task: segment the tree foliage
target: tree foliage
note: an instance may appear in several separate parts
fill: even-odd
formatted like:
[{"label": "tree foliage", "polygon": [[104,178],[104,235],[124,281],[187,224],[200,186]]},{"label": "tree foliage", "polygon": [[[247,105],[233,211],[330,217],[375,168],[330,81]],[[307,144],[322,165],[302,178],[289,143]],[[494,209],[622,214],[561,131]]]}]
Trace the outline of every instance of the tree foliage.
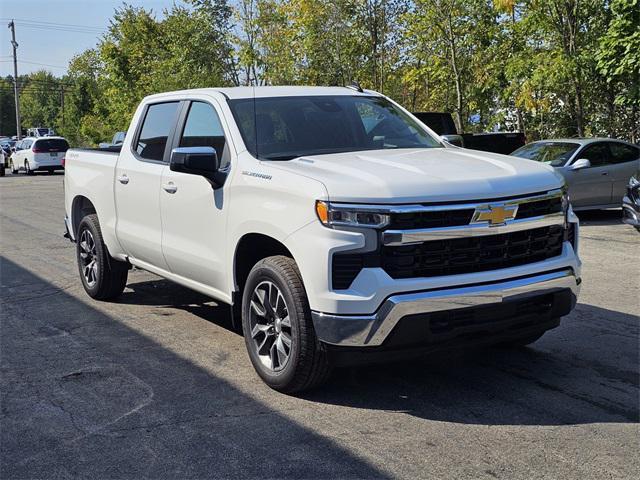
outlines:
[{"label": "tree foliage", "polygon": [[[42,71],[20,79],[25,126],[49,123],[78,143],[93,143],[110,138],[114,131],[126,129],[133,110],[144,96],[161,91],[210,86],[295,84],[347,85],[356,80],[364,87],[384,92],[411,110],[452,111],[461,131],[503,129],[524,131],[530,139],[543,137],[609,135],[638,141],[640,125],[640,0],[234,0],[188,0],[185,6],[175,5],[157,15],[151,10],[125,5],[115,11],[109,29],[96,47],[73,58],[66,76],[58,79]],[[0,85],[0,102],[3,125],[13,119],[10,107],[12,92],[10,78]]]}]

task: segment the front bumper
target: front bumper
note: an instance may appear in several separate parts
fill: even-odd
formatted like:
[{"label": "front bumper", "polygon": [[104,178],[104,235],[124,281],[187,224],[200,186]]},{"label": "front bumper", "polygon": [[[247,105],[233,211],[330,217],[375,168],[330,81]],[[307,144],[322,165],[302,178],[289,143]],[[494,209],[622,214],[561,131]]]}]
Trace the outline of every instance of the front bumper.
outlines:
[{"label": "front bumper", "polygon": [[[472,310],[477,307],[497,306],[526,299],[544,298],[549,299],[555,294],[562,294],[569,297],[568,307],[560,311],[554,309],[554,305],[550,305],[549,313],[558,317],[567,314],[575,306],[580,287],[580,279],[576,277],[572,268],[511,279],[506,281],[424,291],[420,292],[393,295],[387,298],[375,314],[367,315],[340,315],[311,311],[316,333],[320,341],[332,345],[351,347],[377,347],[382,345],[403,318],[448,311]],[[469,324],[464,327],[465,333],[469,333]],[[486,324],[477,327],[486,330]]]}]

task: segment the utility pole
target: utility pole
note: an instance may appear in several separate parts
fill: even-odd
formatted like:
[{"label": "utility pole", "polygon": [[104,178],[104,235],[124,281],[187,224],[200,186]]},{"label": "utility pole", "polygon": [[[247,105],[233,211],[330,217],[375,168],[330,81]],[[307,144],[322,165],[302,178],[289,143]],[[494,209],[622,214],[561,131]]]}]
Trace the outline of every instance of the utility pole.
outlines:
[{"label": "utility pole", "polygon": [[64,87],[65,86],[61,85],[60,90],[61,109],[62,119],[62,127],[64,128],[65,119],[64,112],[65,108],[64,101]]},{"label": "utility pole", "polygon": [[18,44],[15,39],[15,25],[13,19],[8,25],[12,32],[12,39],[11,43],[13,47],[14,78],[14,95],[15,99],[16,121],[16,130],[17,139],[20,140],[21,138],[21,124],[19,102],[18,80],[17,61],[17,50]]}]

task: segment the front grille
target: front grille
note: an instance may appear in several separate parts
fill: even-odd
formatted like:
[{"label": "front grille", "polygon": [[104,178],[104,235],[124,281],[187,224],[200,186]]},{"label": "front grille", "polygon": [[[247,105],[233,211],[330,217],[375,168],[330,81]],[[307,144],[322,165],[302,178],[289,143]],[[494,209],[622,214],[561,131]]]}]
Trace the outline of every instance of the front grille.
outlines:
[{"label": "front grille", "polygon": [[562,249],[563,231],[560,225],[529,230],[496,235],[424,242],[420,244],[389,247],[382,247],[382,268],[394,279],[460,274],[484,271],[517,266],[544,260],[559,255]]},{"label": "front grille", "polygon": [[422,211],[402,213],[395,213],[391,215],[390,225],[386,228],[400,230],[434,228],[466,225],[470,223],[474,212],[474,208],[470,209],[451,210],[433,211]]},{"label": "front grille", "polygon": [[[405,212],[399,213],[392,213],[389,226],[387,228],[393,230],[405,230],[435,228],[449,227],[466,225],[471,222],[475,209],[470,207],[469,209],[426,211]],[[551,198],[521,203],[518,209],[517,218],[528,218],[545,215],[562,211],[562,202],[560,196]]]},{"label": "front grille", "polygon": [[362,267],[381,267],[394,279],[429,277],[480,272],[518,266],[545,260],[561,254],[564,231],[562,227],[554,225],[530,230],[486,236],[429,241],[418,244],[395,246],[383,246],[376,252],[360,254],[337,254],[333,256],[332,276],[334,289],[347,289]]},{"label": "front grille", "polygon": [[529,218],[537,216],[547,215],[553,213],[562,212],[562,200],[560,196],[547,199],[523,203],[519,205],[516,218]]}]

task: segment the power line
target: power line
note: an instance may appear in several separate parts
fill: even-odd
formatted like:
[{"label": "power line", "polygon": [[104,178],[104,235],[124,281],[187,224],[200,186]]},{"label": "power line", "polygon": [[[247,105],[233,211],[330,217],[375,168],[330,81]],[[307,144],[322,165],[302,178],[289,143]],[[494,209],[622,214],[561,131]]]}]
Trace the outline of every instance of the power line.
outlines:
[{"label": "power line", "polygon": [[[49,28],[62,28],[74,30],[81,30],[89,32],[101,33],[107,31],[104,28],[96,26],[73,24],[62,23],[54,22],[49,22],[36,20],[18,19],[14,19],[17,23],[23,26],[37,26]],[[1,20],[9,20],[8,18],[4,18]]]},{"label": "power line", "polygon": [[[35,65],[46,66],[54,68],[62,68],[66,70],[67,66],[63,66],[47,64],[43,63],[20,60],[20,63],[32,64]],[[12,60],[0,60],[0,63],[12,62]]]},{"label": "power line", "polygon": [[42,30],[46,30],[63,32],[76,33],[83,33],[93,35],[98,35],[106,32],[104,31],[93,31],[80,29],[64,28],[52,27],[48,26],[26,25],[28,24],[19,23],[18,25],[22,28]]}]

